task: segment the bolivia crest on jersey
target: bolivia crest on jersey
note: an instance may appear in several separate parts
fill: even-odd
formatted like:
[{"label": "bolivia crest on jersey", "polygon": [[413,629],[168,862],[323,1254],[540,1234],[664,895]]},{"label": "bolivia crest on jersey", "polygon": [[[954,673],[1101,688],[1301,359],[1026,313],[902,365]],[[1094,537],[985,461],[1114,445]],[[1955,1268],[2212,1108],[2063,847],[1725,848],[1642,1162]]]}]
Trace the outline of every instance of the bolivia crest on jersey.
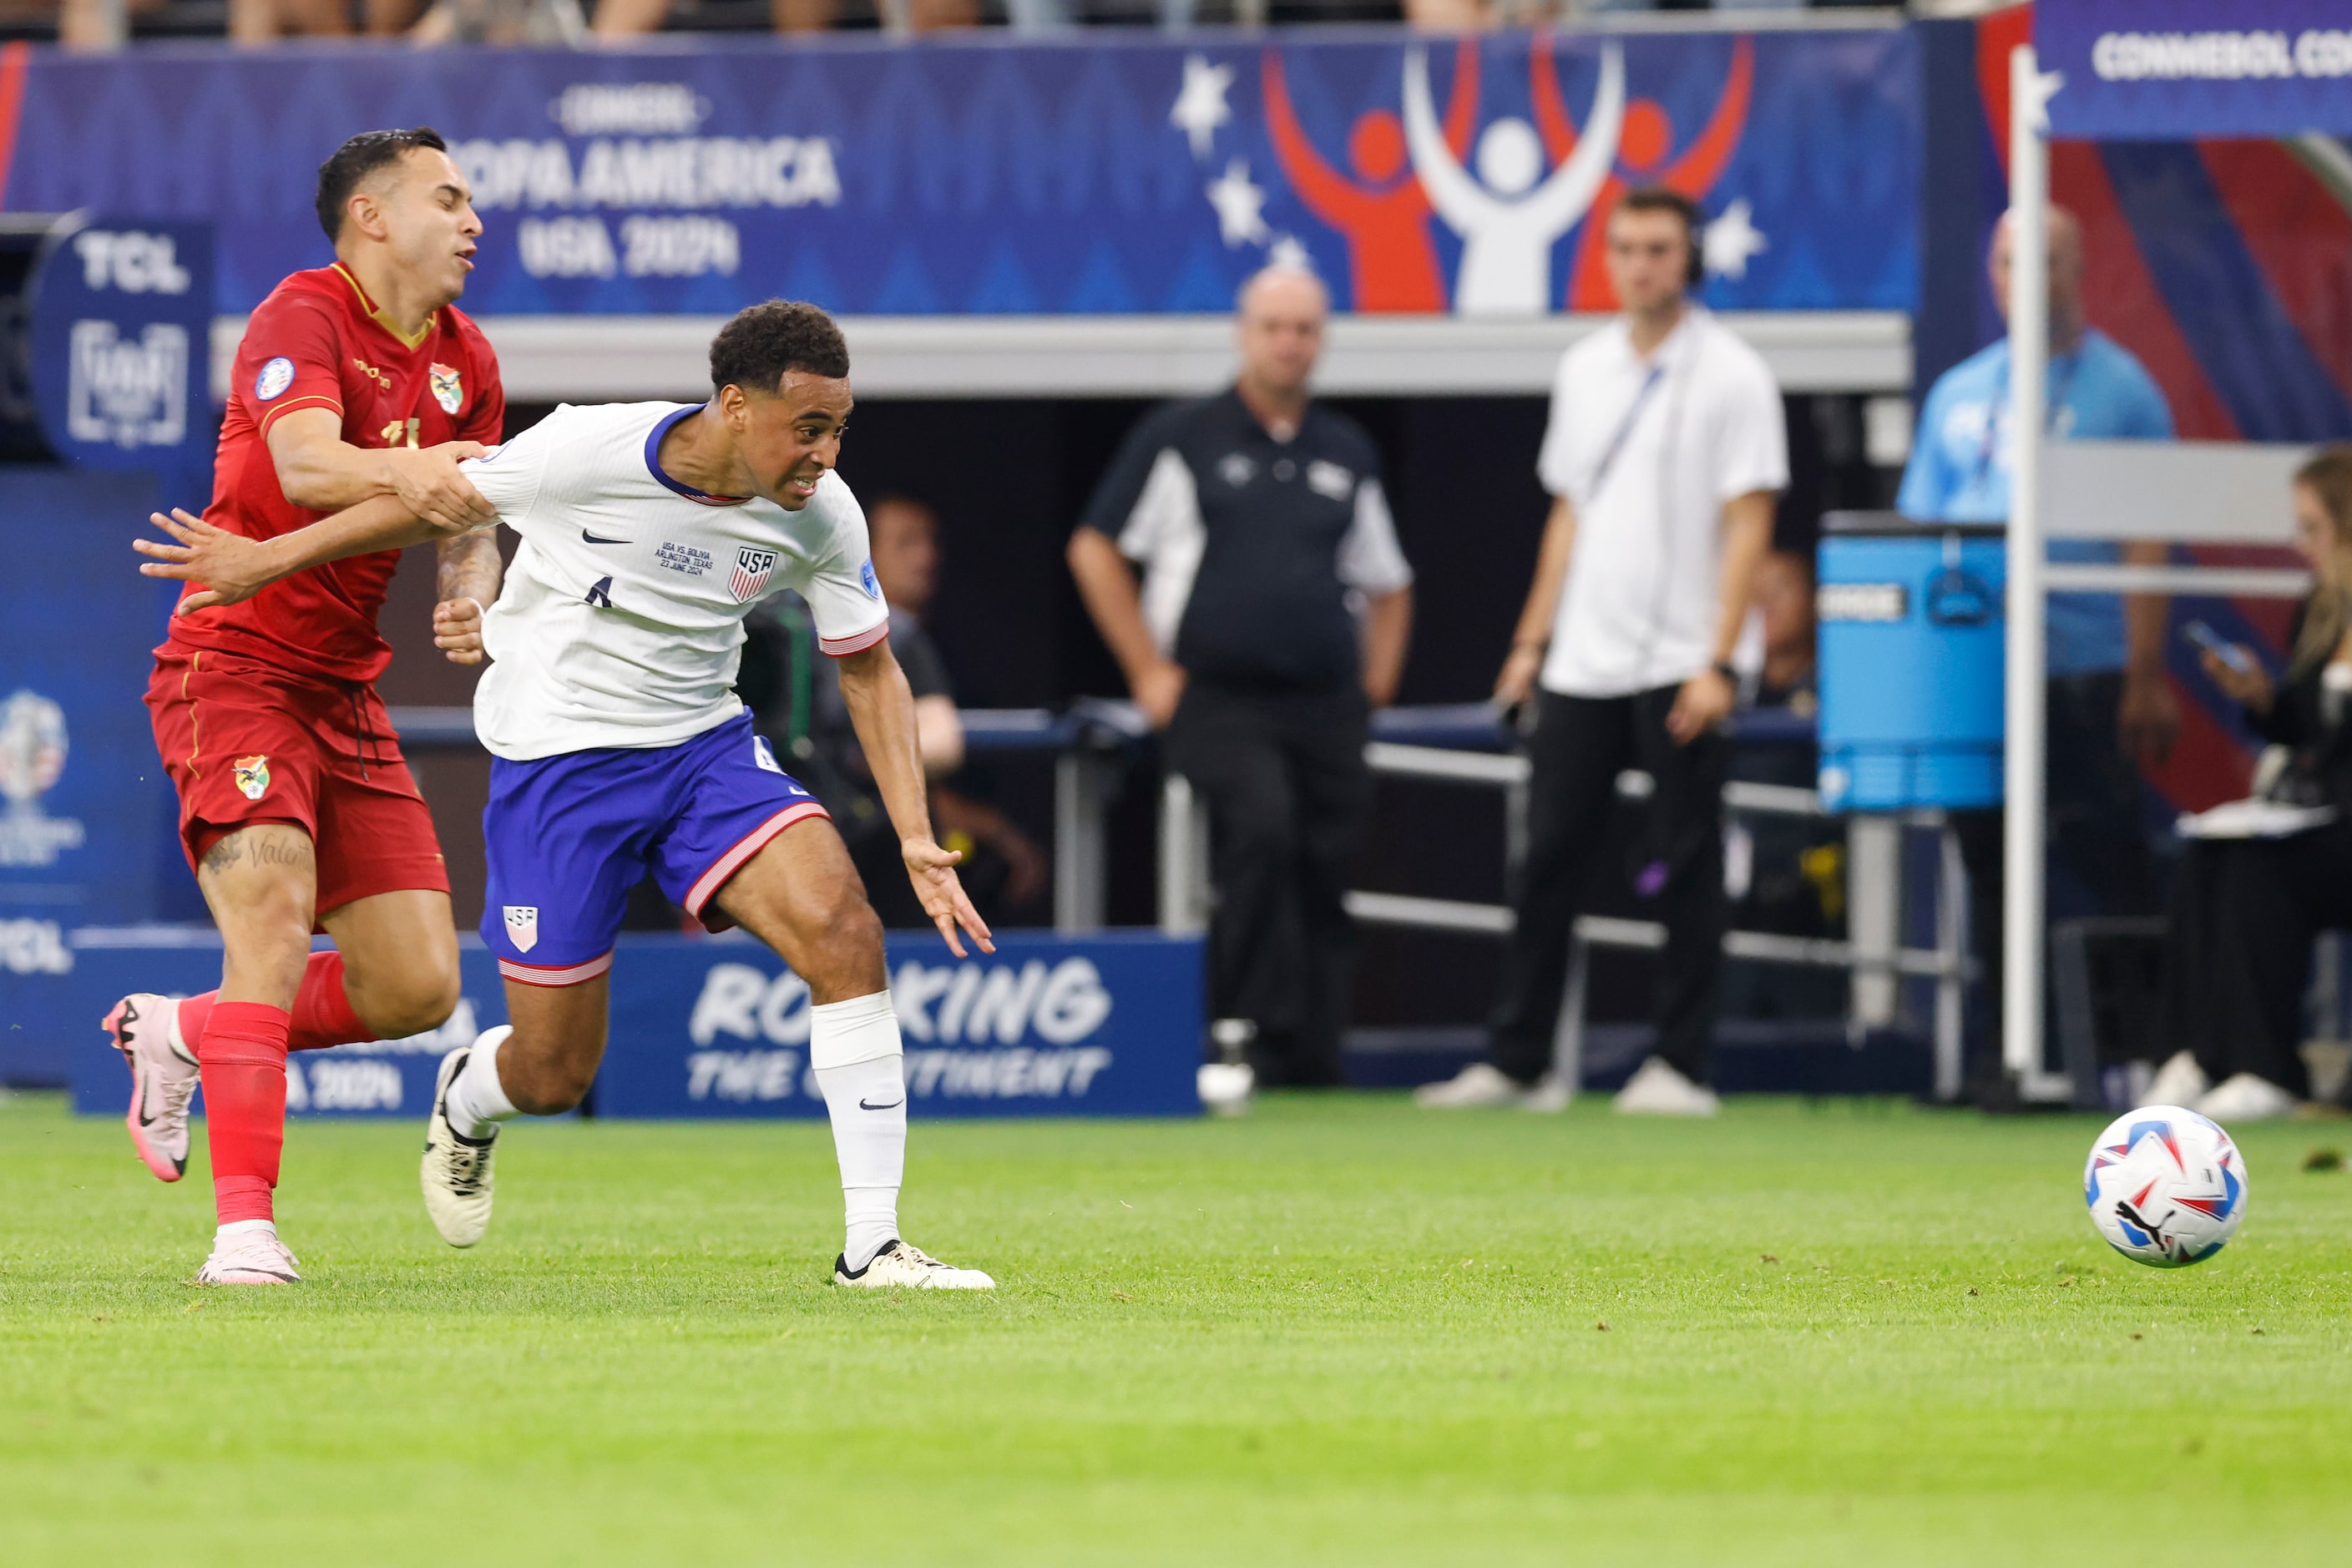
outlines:
[{"label": "bolivia crest on jersey", "polygon": [[512,943],[519,952],[528,952],[535,947],[538,936],[539,906],[503,906],[503,917]]},{"label": "bolivia crest on jersey", "polygon": [[267,792],[271,781],[268,757],[264,753],[233,759],[233,778],[238,789],[248,800],[259,801]]},{"label": "bolivia crest on jersey", "polygon": [[460,370],[436,363],[430,364],[428,376],[430,391],[435,399],[446,414],[456,416],[465,401]]},{"label": "bolivia crest on jersey", "polygon": [[773,570],[777,558],[776,551],[743,547],[739,550],[738,563],[730,583],[730,594],[737,602],[748,602],[757,596],[765,586]]}]

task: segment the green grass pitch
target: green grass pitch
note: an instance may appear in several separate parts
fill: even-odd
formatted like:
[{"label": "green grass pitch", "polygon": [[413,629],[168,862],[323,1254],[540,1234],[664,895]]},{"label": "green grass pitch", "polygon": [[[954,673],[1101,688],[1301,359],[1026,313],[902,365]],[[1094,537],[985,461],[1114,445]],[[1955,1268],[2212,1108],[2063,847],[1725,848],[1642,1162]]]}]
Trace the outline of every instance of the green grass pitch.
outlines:
[{"label": "green grass pitch", "polygon": [[2094,1123],[1788,1101],[1735,1102],[1715,1125],[1623,1122],[1588,1102],[1562,1117],[1424,1114],[1393,1098],[1272,1099],[1245,1120],[1181,1124],[916,1124],[903,1219],[918,1244],[999,1276],[992,1298],[877,1297],[830,1287],[839,1196],[822,1125],[518,1124],[502,1146],[499,1215],[483,1247],[457,1255],[433,1237],[415,1191],[416,1126],[300,1123],[289,1136],[280,1216],[310,1278],[293,1289],[205,1291],[185,1285],[210,1234],[204,1158],[177,1189],[150,1180],[113,1121],[70,1119],[54,1096],[18,1096],[0,1118],[0,1560],[11,1563],[2005,1563],[2131,1559],[2343,1564],[2352,1549],[2352,1173],[2302,1169],[2311,1149],[2352,1144],[2352,1128],[2314,1123],[2246,1129],[2253,1201],[2240,1239],[2211,1264],[2160,1274],[2109,1254],[2084,1217],[2076,1181]]}]

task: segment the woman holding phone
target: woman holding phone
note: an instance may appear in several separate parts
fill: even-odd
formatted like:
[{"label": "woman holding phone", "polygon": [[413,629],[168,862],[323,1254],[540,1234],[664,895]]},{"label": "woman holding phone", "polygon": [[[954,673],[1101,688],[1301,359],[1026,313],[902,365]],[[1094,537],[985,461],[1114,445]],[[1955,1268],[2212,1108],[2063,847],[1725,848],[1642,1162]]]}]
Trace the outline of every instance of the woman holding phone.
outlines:
[{"label": "woman holding phone", "polygon": [[[2287,753],[2285,767],[2263,790],[2267,808],[2208,813],[2208,833],[2191,837],[2173,894],[2167,1015],[2175,1049],[2152,1083],[2149,1102],[2190,1106],[2220,1121],[2291,1115],[2311,1094],[2301,1050],[2314,938],[2325,930],[2352,927],[2352,445],[2324,448],[2295,473],[2292,489],[2298,547],[2314,573],[2314,587],[2294,618],[2288,667],[2275,681],[2253,651],[2200,636],[2205,674],[2242,709],[2250,729]],[[2214,821],[2234,811],[2230,826]]]}]

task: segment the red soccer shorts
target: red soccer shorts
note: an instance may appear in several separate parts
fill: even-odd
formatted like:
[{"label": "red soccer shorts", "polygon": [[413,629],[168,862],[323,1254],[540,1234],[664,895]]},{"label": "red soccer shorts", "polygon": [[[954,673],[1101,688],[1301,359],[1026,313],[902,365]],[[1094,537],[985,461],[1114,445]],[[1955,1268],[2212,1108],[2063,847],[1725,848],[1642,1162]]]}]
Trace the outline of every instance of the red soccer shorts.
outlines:
[{"label": "red soccer shorts", "polygon": [[147,698],[161,759],[179,797],[182,840],[192,868],[218,838],[249,823],[281,822],[301,826],[314,841],[317,909],[321,914],[364,897],[402,889],[449,890],[446,871],[429,814],[398,748],[387,711],[372,687],[336,682],[209,650],[161,650]]}]

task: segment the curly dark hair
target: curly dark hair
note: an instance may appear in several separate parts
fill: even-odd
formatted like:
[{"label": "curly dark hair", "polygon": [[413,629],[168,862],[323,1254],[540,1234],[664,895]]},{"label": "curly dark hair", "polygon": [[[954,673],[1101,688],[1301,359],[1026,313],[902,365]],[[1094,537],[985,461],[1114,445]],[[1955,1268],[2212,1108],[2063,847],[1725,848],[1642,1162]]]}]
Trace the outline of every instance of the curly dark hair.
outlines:
[{"label": "curly dark hair", "polygon": [[420,148],[447,152],[445,138],[430,127],[421,126],[409,129],[369,132],[352,136],[319,167],[315,208],[321,226],[331,242],[338,239],[349,198],[369,174],[397,161],[410,150]]},{"label": "curly dark hair", "polygon": [[709,361],[714,390],[732,385],[772,395],[785,374],[796,372],[841,380],[848,376],[850,361],[845,342],[836,323],[822,308],[807,302],[772,300],[741,310],[721,329],[711,343]]}]

